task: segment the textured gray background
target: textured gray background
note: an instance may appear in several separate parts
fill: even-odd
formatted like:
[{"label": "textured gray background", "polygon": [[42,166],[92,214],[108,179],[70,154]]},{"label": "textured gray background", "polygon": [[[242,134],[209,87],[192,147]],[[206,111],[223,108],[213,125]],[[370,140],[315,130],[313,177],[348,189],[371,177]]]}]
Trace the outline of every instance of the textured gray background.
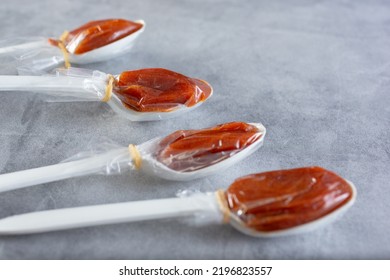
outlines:
[{"label": "textured gray background", "polygon": [[237,176],[261,171],[312,165],[319,165],[335,171],[355,183],[359,192],[357,203],[342,219],[327,227],[309,234],[275,239],[257,239],[245,236],[228,226],[189,227],[179,221],[158,221],[98,227],[27,236],[0,237],[0,258],[5,259],[140,259],[224,258],[253,259],[390,259],[390,208],[389,173],[390,141],[389,129],[390,51],[390,4],[385,1],[211,1],[145,1],[91,0],[45,1],[14,0],[0,2],[0,37],[62,34],[63,29],[71,29],[93,19],[119,17],[145,20],[148,26],[130,55],[108,62],[86,66],[114,74],[126,69],[162,67],[207,80],[213,85],[216,94],[208,102],[190,114],[163,122],[133,123],[118,117],[102,103],[44,103],[35,94],[1,93],[0,112],[0,171],[4,173],[56,163],[86,148],[92,138],[108,137],[121,144],[138,143],[177,129],[201,128],[224,122],[238,120],[254,122],[260,121],[269,129],[263,148],[245,161],[223,173],[204,179],[185,183],[164,181],[134,173],[108,177],[92,176],[68,180],[0,194],[0,217],[39,210],[173,196],[179,188],[210,190],[228,186]]}]

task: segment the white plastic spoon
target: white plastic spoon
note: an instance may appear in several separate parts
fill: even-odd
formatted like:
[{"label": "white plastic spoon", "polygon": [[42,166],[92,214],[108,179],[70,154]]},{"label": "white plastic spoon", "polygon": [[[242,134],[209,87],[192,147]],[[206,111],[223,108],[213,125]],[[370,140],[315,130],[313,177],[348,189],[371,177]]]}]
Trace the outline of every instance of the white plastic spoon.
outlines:
[{"label": "white plastic spoon", "polygon": [[[113,82],[113,88],[110,89],[111,94],[106,102],[113,110],[121,116],[133,121],[147,121],[162,120],[171,118],[194,109],[201,105],[205,101],[212,96],[213,90],[210,84],[202,80],[186,77],[180,74],[166,69],[152,68],[124,72],[120,75],[115,76]],[[57,69],[56,75],[48,76],[12,76],[10,75],[0,76],[0,91],[9,91],[40,92],[54,97],[65,98],[70,101],[103,101],[106,97],[110,76],[99,71],[92,71],[85,69],[71,68],[69,69]],[[151,89],[151,98],[155,98],[156,92],[158,90],[162,91],[162,97],[165,93],[160,88],[164,86],[163,80],[159,83],[155,81],[162,77],[155,74],[161,72],[170,79],[169,86],[174,87],[184,81],[193,83],[191,95],[177,90],[176,94],[179,100],[188,102],[191,100],[198,99],[196,104],[191,106],[179,103],[175,104],[169,99],[158,102],[160,107],[169,106],[171,110],[165,111],[138,111],[128,106],[124,105],[120,98],[120,94],[115,90],[122,88],[116,86],[121,76],[125,73],[133,73],[137,77],[140,84],[147,80],[150,85],[139,85],[139,92],[144,96],[137,101],[142,104],[143,100],[147,100],[147,94],[144,89],[148,90]],[[208,92],[204,99],[199,99],[200,93]],[[146,80],[145,75],[149,75]],[[178,77],[176,83],[174,79]],[[132,87],[131,83],[128,87]],[[169,92],[169,88],[165,91]]]},{"label": "white plastic spoon", "polygon": [[[86,64],[108,60],[119,56],[130,51],[139,35],[145,30],[145,22],[142,20],[137,20],[136,23],[142,24],[142,28],[132,33],[127,36],[108,44],[81,54],[74,54],[69,51],[69,62],[77,64]],[[24,53],[38,49],[54,50],[52,52],[56,56],[54,60],[50,57],[34,62],[36,70],[43,70],[53,68],[63,63],[64,61],[63,55],[59,49],[49,43],[48,39],[42,38],[41,40],[0,48],[0,54],[7,54]]]},{"label": "white plastic spoon", "polygon": [[[253,153],[262,145],[264,137],[266,133],[265,127],[260,124],[245,124],[248,126],[252,126],[258,131],[247,135],[252,139],[257,139],[244,147],[238,147],[234,149],[217,153],[212,152],[219,143],[210,143],[209,153],[202,151],[202,155],[198,156],[190,149],[187,154],[184,150],[177,155],[171,155],[171,158],[177,158],[179,163],[188,164],[193,165],[193,171],[184,171],[173,169],[161,162],[158,157],[158,153],[164,148],[170,146],[162,146],[161,142],[171,136],[156,138],[137,146],[139,154],[138,160],[142,162],[140,169],[152,175],[169,180],[185,181],[208,176],[229,167]],[[110,174],[112,170],[119,170],[119,172],[125,172],[137,167],[136,158],[127,147],[124,147],[91,157],[75,161],[66,162],[44,167],[4,174],[0,175],[0,192],[4,192],[50,182],[91,174]],[[207,162],[212,155],[213,160],[201,168],[194,161]],[[203,130],[199,130],[199,134],[191,134],[198,139],[204,138],[207,142],[207,137],[200,134]],[[233,138],[236,130],[228,131],[223,136]],[[234,123],[221,125],[215,127],[221,129]],[[218,142],[218,138],[214,141]]]},{"label": "white plastic spoon", "polygon": [[[322,209],[315,208],[291,212],[292,218],[297,220],[280,230],[276,229],[264,231],[252,226],[248,221],[248,215],[242,219],[243,212],[234,209],[234,204],[229,199],[229,189],[225,192],[221,191],[214,193],[198,193],[193,196],[111,204],[50,210],[13,216],[0,220],[0,234],[29,234],[93,226],[149,220],[178,217],[189,217],[193,216],[206,217],[207,222],[213,221],[218,222],[229,221],[231,225],[243,233],[256,237],[274,237],[307,232],[330,223],[352,206],[356,197],[356,190],[353,184],[340,178],[326,184],[321,184],[315,188],[323,188],[324,194],[315,196],[310,202],[314,205],[320,200],[325,201]],[[279,213],[271,213],[272,217],[276,220],[288,213],[288,204],[294,204],[294,199],[280,206]],[[251,192],[261,192],[264,185],[251,185]],[[299,218],[306,215],[312,215],[311,219],[303,222]],[[310,183],[299,185],[302,190],[310,188]],[[286,186],[283,195],[292,195]],[[270,214],[264,211],[264,220]],[[263,200],[258,200],[257,203],[264,204]],[[243,192],[247,192],[249,188],[243,188]],[[262,219],[261,212],[257,218]],[[268,207],[272,208],[272,200]],[[342,184],[341,188],[336,184]],[[252,204],[257,202],[251,200]],[[274,182],[279,183],[283,185],[283,182]],[[324,169],[324,173],[329,172]]]}]

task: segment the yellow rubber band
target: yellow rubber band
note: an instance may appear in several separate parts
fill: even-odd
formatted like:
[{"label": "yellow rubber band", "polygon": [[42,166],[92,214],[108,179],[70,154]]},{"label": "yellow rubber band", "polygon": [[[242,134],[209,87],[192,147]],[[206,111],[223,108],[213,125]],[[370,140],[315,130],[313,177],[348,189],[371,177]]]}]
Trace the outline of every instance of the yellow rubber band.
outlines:
[{"label": "yellow rubber band", "polygon": [[113,75],[109,74],[108,75],[108,80],[107,85],[105,90],[105,94],[104,97],[100,100],[103,102],[107,102],[111,99],[113,87],[113,83],[115,79]]},{"label": "yellow rubber band", "polygon": [[69,34],[69,32],[68,31],[64,31],[60,37],[60,41],[63,42]]},{"label": "yellow rubber band", "polygon": [[217,201],[222,214],[223,214],[223,223],[229,223],[230,219],[230,209],[228,206],[227,199],[226,199],[224,190],[220,189],[214,194],[216,195],[216,199]]},{"label": "yellow rubber band", "polygon": [[130,144],[128,148],[129,148],[130,155],[131,155],[134,161],[135,168],[138,170],[139,170],[142,164],[142,158],[140,153],[136,146],[134,144]]},{"label": "yellow rubber band", "polygon": [[69,58],[69,54],[63,42],[64,42],[66,38],[69,34],[69,32],[68,31],[64,31],[60,37],[58,44],[58,46],[60,49],[62,53],[64,60],[65,68],[70,68],[71,66]]}]

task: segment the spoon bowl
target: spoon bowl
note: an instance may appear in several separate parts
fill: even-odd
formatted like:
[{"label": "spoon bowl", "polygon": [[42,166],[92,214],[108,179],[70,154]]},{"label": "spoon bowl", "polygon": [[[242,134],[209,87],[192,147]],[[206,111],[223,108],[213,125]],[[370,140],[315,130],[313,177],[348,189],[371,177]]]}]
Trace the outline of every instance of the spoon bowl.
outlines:
[{"label": "spoon bowl", "polygon": [[264,138],[266,134],[266,129],[261,123],[248,123],[256,127],[257,127],[261,135],[255,142],[241,151],[219,162],[200,169],[188,172],[182,172],[171,169],[157,160],[147,151],[156,150],[156,147],[161,140],[161,138],[153,139],[138,146],[138,147],[143,159],[142,170],[149,174],[155,175],[161,178],[169,180],[187,181],[208,176],[224,170],[249,156],[262,146]]},{"label": "spoon bowl", "polygon": [[349,201],[337,209],[322,217],[307,223],[289,228],[287,229],[271,231],[261,231],[255,230],[246,226],[240,218],[235,215],[231,213],[230,218],[230,223],[234,228],[243,233],[250,236],[263,238],[266,237],[276,237],[292,235],[310,232],[333,222],[345,213],[354,203],[356,199],[356,188],[354,184],[350,181],[346,180],[350,187],[352,191],[352,196]]},{"label": "spoon bowl", "polygon": [[210,95],[204,100],[200,101],[195,105],[190,107],[183,105],[169,111],[163,111],[159,112],[155,111],[151,112],[140,112],[132,109],[125,106],[121,100],[114,93],[111,98],[107,103],[113,110],[113,111],[122,116],[132,121],[155,121],[168,119],[176,117],[182,114],[193,110],[197,108],[204,103],[207,99],[211,97],[213,93],[213,89],[211,85],[205,81],[204,82],[210,87],[211,91]]},{"label": "spoon bowl", "polygon": [[116,57],[121,55],[129,51],[134,45],[136,40],[139,36],[145,29],[145,22],[142,20],[137,20],[133,22],[142,24],[142,28],[130,34],[129,35],[111,43],[79,55],[69,53],[69,59],[71,63],[80,64],[85,64],[99,62],[109,60]]}]

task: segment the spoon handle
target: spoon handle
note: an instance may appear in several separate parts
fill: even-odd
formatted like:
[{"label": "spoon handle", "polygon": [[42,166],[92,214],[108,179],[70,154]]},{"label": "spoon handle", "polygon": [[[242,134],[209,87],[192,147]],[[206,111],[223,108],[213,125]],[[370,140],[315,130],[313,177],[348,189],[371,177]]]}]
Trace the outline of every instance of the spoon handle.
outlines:
[{"label": "spoon handle", "polygon": [[57,76],[10,76],[6,75],[4,76],[0,76],[0,91],[29,91],[40,92],[55,96],[63,97],[65,96],[78,98],[75,100],[100,100],[96,89],[105,89],[106,85],[105,81],[88,79],[81,77]]},{"label": "spoon handle", "polygon": [[12,216],[0,220],[0,234],[27,234],[44,232],[101,225],[139,221],[146,220],[170,218],[174,217],[191,216],[200,213],[207,215],[215,215],[217,222],[220,218],[220,214],[217,202],[214,193],[202,193],[189,197],[171,198],[120,203],[112,204],[89,206],[44,211]]},{"label": "spoon handle", "polygon": [[38,40],[40,41],[36,41],[19,44],[0,48],[0,54],[9,54],[17,52],[20,52],[32,49],[40,48],[41,47],[45,47],[49,45],[47,41],[48,40]]},{"label": "spoon handle", "polygon": [[92,157],[75,161],[68,162],[37,168],[0,175],[0,193],[8,191],[44,183],[57,181],[73,177],[77,177],[94,173],[104,172],[107,167],[114,163],[122,167],[126,167],[132,160],[130,156],[127,148],[122,148],[114,150]]},{"label": "spoon handle", "polygon": [[71,91],[80,91],[80,89],[83,89],[85,78],[74,77],[56,76],[12,76],[7,75],[3,76],[0,76],[0,91],[39,91],[51,91],[59,89],[61,90],[64,89]]}]

